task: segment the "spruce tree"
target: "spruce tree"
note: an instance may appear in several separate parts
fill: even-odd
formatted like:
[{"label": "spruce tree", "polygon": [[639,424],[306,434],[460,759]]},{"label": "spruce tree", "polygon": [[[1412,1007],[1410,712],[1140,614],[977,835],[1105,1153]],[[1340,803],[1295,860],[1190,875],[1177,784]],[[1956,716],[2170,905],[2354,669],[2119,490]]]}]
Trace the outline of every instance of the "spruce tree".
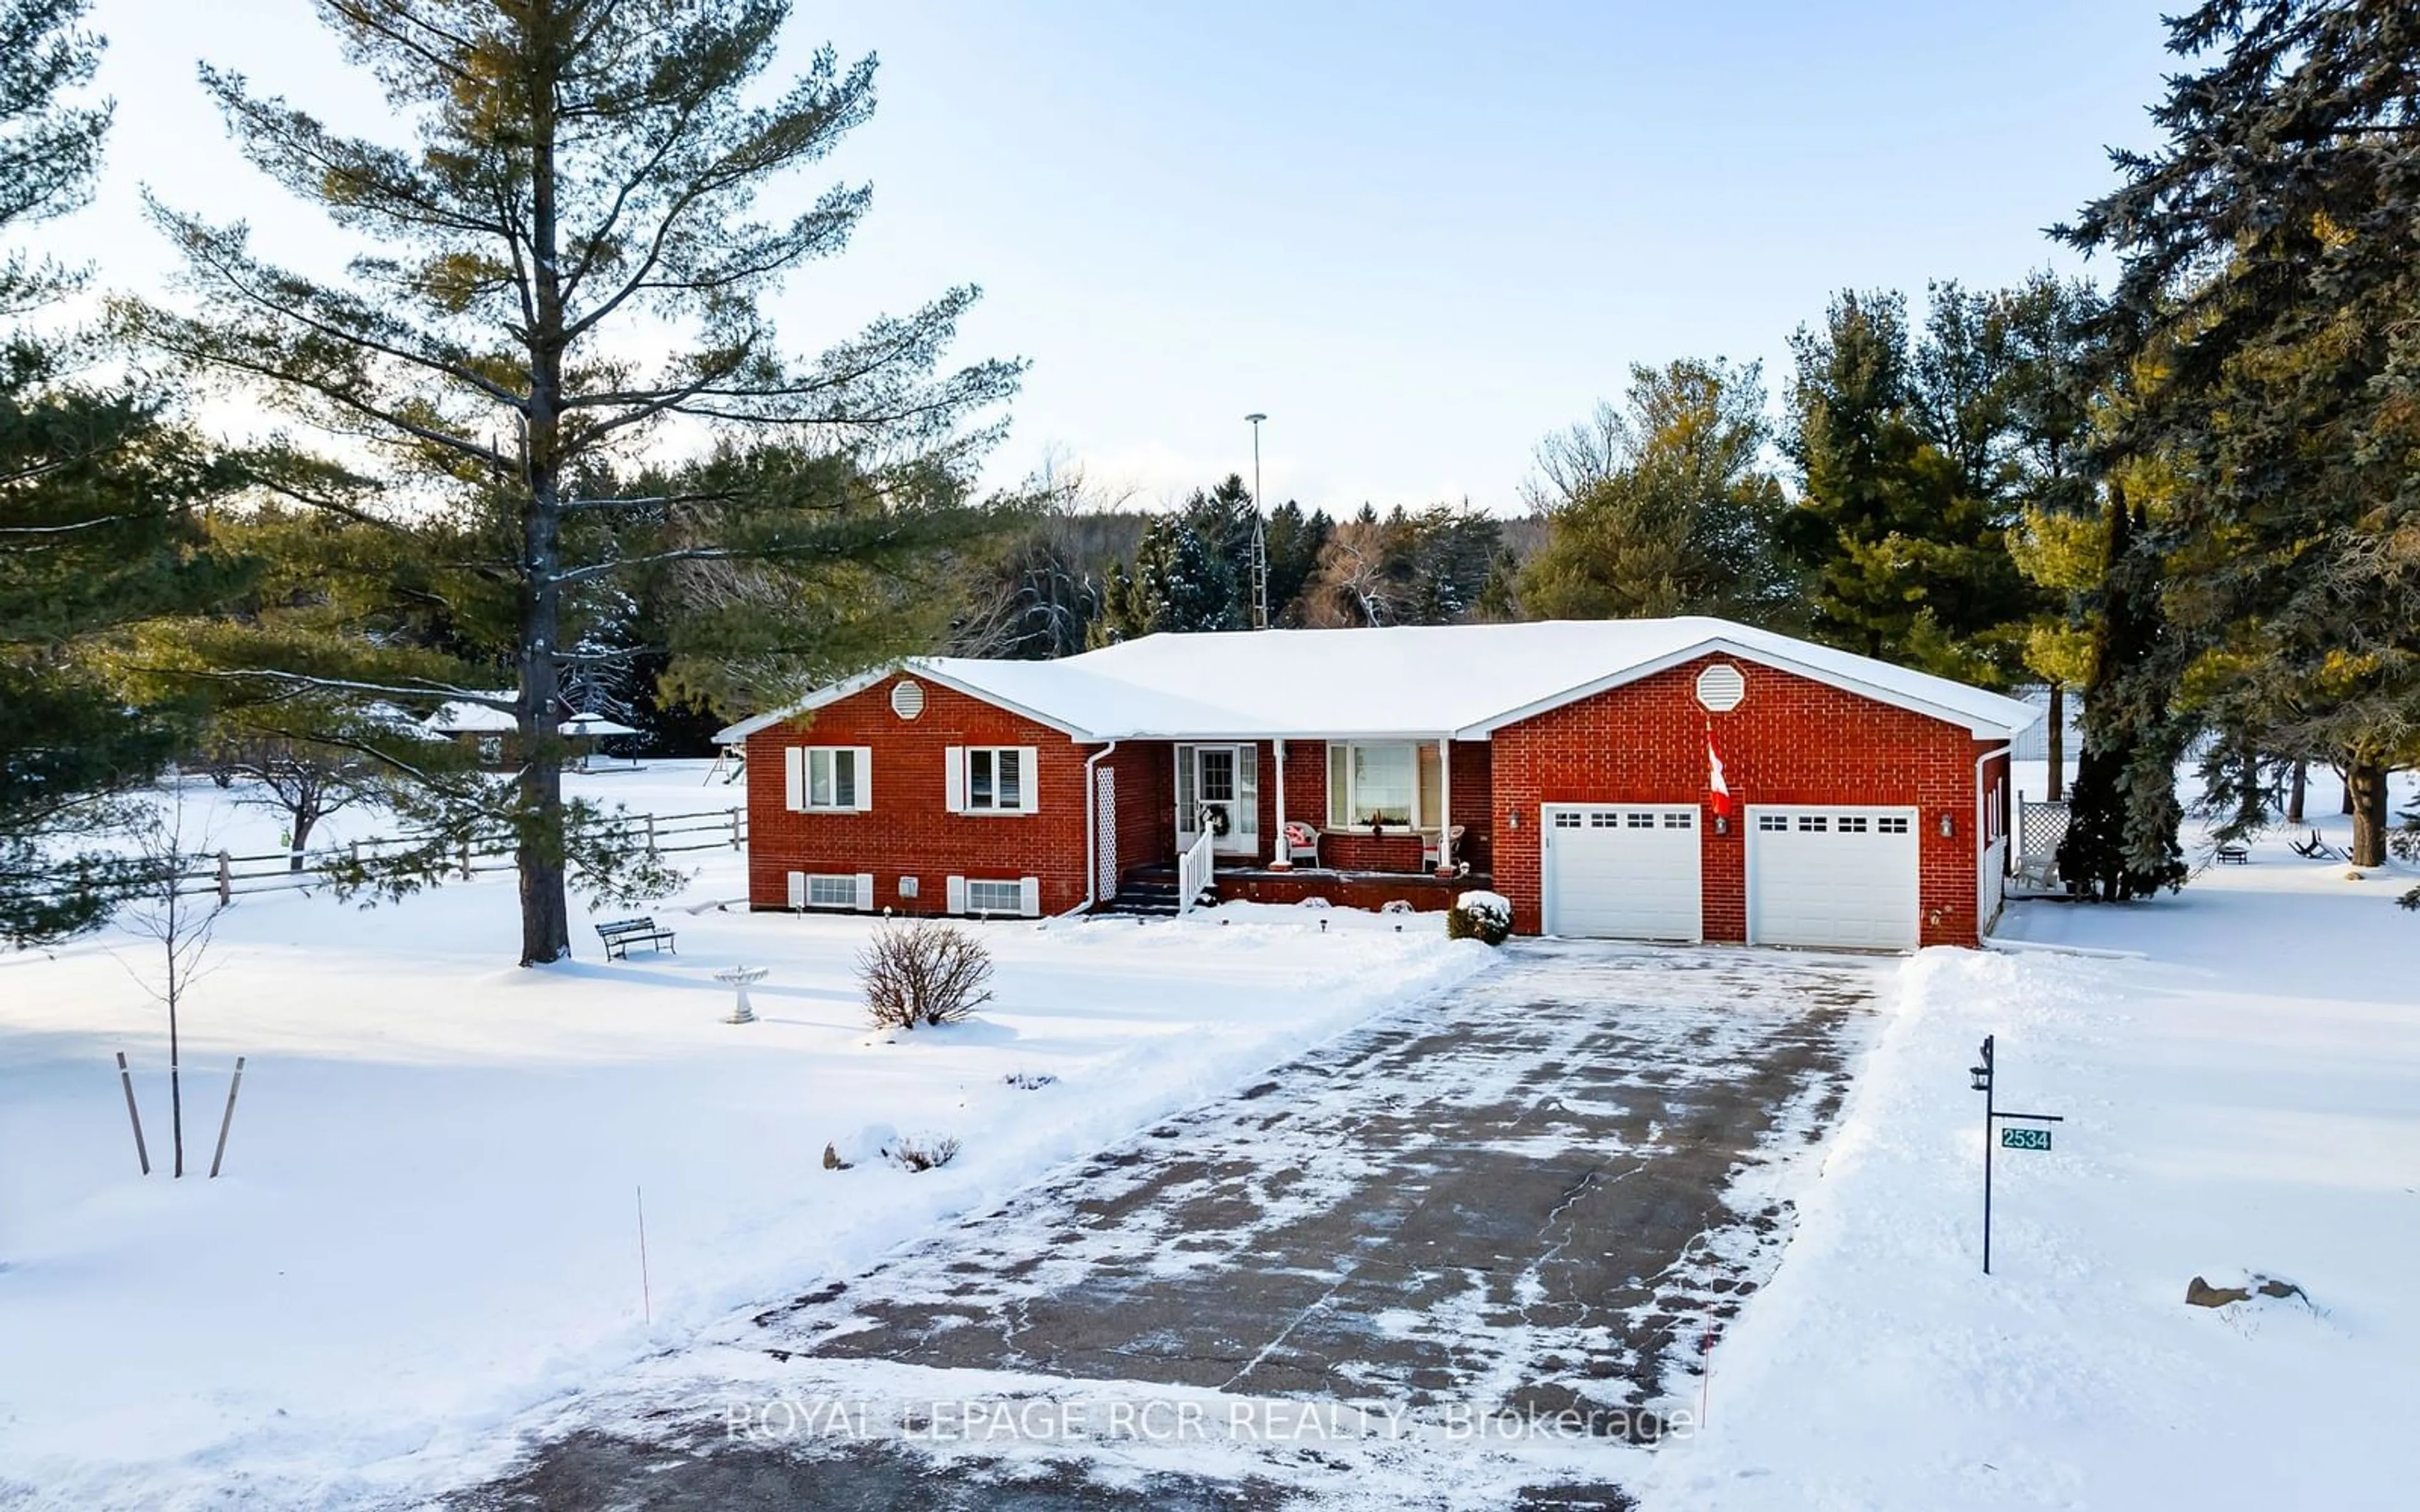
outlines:
[{"label": "spruce tree", "polygon": [[2125,901],[2180,887],[2186,875],[2178,838],[2180,810],[2175,795],[2174,768],[2184,743],[2185,725],[2167,708],[2156,672],[2164,649],[2156,561],[2134,546],[2148,523],[2149,501],[2130,495],[2129,484],[2149,486],[2138,473],[2110,480],[2101,532],[2103,555],[2100,587],[2091,594],[2093,624],[2085,696],[2085,744],[2070,805],[2070,825],[2056,856],[2060,878],[2075,895],[2104,901]]},{"label": "spruce tree", "polygon": [[[2420,759],[2420,453],[2410,417],[2420,403],[2420,14],[2401,0],[2212,0],[2170,22],[2170,50],[2188,61],[2152,114],[2166,138],[2157,151],[2115,155],[2124,182],[2061,232],[2072,244],[2120,257],[2113,347],[2121,362],[2159,351],[2172,371],[2123,438],[2132,452],[2166,457],[2180,479],[2172,513],[2135,550],[2156,558],[2167,578],[2164,611],[2182,651],[2146,661],[2136,702],[2175,701],[2213,734],[2221,764],[2247,752],[2339,764],[2354,797],[2353,860],[2374,866],[2385,856],[2387,773]],[[2223,835],[2257,821],[2239,811],[2224,815]]]},{"label": "spruce tree", "polygon": [[[339,279],[314,279],[255,250],[247,231],[158,203],[152,215],[183,255],[195,309],[123,305],[128,332],[155,351],[344,442],[344,466],[306,459],[279,485],[289,498],[396,534],[425,563],[466,545],[447,583],[504,615],[499,666],[397,664],[375,639],[220,648],[219,675],[270,687],[306,687],[428,704],[461,698],[511,714],[527,759],[507,791],[430,789],[452,826],[506,825],[518,854],[523,964],[568,953],[567,870],[610,882],[614,862],[561,793],[557,730],[585,594],[659,568],[694,570],[715,604],[719,655],[817,660],[803,638],[832,586],[965,538],[976,526],[948,478],[992,431],[966,424],[1013,391],[1017,367],[990,362],[936,377],[947,341],[976,291],[963,287],[803,362],[785,351],[762,305],[801,264],[841,252],[871,199],[861,185],[781,208],[758,200],[826,155],[874,109],[874,59],[844,68],[827,48],[791,80],[767,80],[790,7],[782,0],[317,0],[319,15],[384,95],[409,145],[349,135],[207,65],[200,78],[251,162],[355,239],[362,252]],[[701,434],[720,441],[716,463],[672,493],[618,494],[608,481]]]}]

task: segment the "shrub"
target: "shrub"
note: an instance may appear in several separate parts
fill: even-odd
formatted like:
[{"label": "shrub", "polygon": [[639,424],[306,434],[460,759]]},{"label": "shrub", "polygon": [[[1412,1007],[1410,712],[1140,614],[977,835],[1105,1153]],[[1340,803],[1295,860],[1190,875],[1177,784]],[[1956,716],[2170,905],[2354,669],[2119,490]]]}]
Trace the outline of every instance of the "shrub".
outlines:
[{"label": "shrub", "polygon": [[1450,939],[1476,938],[1491,946],[1500,946],[1512,931],[1512,912],[1509,900],[1495,892],[1475,890],[1458,895],[1448,915],[1447,930]]},{"label": "shrub", "polygon": [[1057,1077],[1053,1073],[1019,1071],[1007,1073],[1002,1079],[1004,1084],[1016,1089],[1034,1090],[1055,1084]]},{"label": "shrub", "polygon": [[913,1139],[902,1139],[882,1152],[887,1158],[909,1172],[920,1172],[938,1168],[950,1163],[960,1150],[961,1143],[956,1137],[943,1137],[923,1142]]},{"label": "shrub", "polygon": [[988,953],[974,936],[952,924],[921,920],[879,924],[859,959],[860,981],[876,1026],[907,1029],[964,1022],[977,1006],[993,996],[988,985],[993,971]]}]

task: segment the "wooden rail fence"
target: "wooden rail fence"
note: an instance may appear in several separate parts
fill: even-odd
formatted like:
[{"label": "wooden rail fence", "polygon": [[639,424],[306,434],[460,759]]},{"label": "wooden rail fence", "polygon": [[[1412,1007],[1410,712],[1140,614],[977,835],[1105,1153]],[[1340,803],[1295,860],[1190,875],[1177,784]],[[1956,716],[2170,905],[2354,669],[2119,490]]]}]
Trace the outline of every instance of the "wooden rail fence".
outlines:
[{"label": "wooden rail fence", "polygon": [[[426,846],[428,837],[369,837],[303,853],[299,870],[292,851],[240,856],[225,851],[194,858],[194,864],[177,874],[177,891],[179,896],[215,894],[223,903],[241,895],[324,886],[328,872],[340,864],[358,865],[366,855]],[[737,807],[667,814],[636,813],[618,816],[610,823],[623,837],[642,840],[650,856],[745,847],[747,837],[746,810]],[[500,830],[462,845],[452,870],[462,877],[512,870],[516,863],[510,832]]]}]

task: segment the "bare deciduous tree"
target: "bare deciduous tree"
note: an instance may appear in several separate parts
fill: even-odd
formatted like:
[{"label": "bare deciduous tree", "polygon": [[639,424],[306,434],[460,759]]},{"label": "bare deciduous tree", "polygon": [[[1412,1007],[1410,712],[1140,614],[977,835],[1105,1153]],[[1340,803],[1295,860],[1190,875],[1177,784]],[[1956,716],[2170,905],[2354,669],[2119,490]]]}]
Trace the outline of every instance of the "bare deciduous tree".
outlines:
[{"label": "bare deciduous tree", "polygon": [[218,918],[227,906],[214,889],[190,889],[189,879],[212,852],[208,833],[189,839],[180,792],[135,830],[139,861],[132,889],[119,914],[120,926],[149,943],[145,966],[120,961],[149,995],[165,1008],[168,1017],[173,1176],[184,1175],[180,1072],[180,1016],[188,993],[204,971]]}]

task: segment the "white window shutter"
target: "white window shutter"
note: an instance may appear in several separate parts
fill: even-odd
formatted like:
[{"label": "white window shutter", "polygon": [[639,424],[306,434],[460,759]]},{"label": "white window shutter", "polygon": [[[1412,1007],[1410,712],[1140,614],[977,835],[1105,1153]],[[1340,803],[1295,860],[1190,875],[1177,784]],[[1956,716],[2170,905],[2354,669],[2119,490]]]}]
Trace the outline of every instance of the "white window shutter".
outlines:
[{"label": "white window shutter", "polygon": [[870,811],[873,808],[871,783],[872,748],[858,746],[855,749],[856,783],[856,809],[860,811]]},{"label": "white window shutter", "polygon": [[871,912],[875,906],[875,876],[870,873],[860,873],[855,875],[856,892],[856,907],[859,911]]},{"label": "white window shutter", "polygon": [[945,911],[951,915],[963,915],[966,911],[966,879],[961,875],[952,875],[947,877],[945,885]]},{"label": "white window shutter", "polygon": [[784,748],[785,806],[791,811],[800,811],[805,806],[804,766],[804,748],[797,747]]},{"label": "white window shutter", "polygon": [[[952,746],[945,748],[945,811],[955,813],[965,811],[964,788],[965,765],[963,747]],[[953,906],[952,912],[960,911]]]},{"label": "white window shutter", "polygon": [[787,874],[788,905],[795,910],[805,909],[807,899],[807,876],[803,872],[792,872]]},{"label": "white window shutter", "polygon": [[1039,917],[1040,909],[1038,879],[1031,876],[1019,878],[1019,912],[1024,917],[1031,918]]},{"label": "white window shutter", "polygon": [[1021,812],[1038,812],[1039,779],[1036,747],[1019,747],[1018,751],[1018,768],[1022,775],[1021,791]]}]

